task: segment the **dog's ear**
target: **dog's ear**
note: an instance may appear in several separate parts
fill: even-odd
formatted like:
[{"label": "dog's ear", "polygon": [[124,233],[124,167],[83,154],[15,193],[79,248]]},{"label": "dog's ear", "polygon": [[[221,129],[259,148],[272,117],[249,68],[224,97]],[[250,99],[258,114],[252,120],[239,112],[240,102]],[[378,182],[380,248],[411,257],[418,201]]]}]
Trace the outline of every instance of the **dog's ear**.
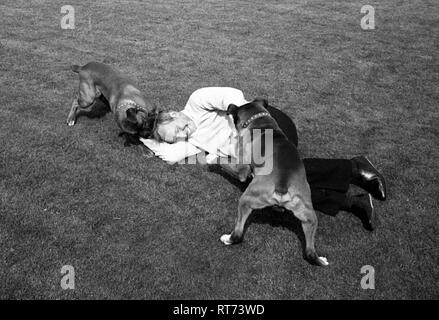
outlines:
[{"label": "dog's ear", "polygon": [[259,97],[260,98],[256,98],[254,101],[254,102],[262,104],[263,107],[266,108],[268,107],[268,103],[267,99]]},{"label": "dog's ear", "polygon": [[156,114],[158,113],[160,109],[158,105],[158,103],[154,102],[152,102],[152,107],[150,112],[148,113]]},{"label": "dog's ear", "polygon": [[235,114],[238,108],[239,107],[234,104],[229,104],[227,111],[227,115],[233,114],[231,115]]},{"label": "dog's ear", "polygon": [[127,121],[131,123],[137,123],[137,110],[134,108],[130,108],[126,110]]}]

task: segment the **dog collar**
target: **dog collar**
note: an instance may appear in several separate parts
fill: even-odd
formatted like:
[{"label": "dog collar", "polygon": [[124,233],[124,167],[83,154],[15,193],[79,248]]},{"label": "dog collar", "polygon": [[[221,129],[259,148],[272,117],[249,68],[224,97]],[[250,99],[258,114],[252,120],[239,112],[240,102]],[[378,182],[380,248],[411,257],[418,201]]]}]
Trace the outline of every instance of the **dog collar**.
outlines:
[{"label": "dog collar", "polygon": [[125,102],[119,105],[118,105],[116,109],[120,109],[124,108],[129,109],[131,107],[138,109],[142,109],[143,110],[143,108],[141,108],[138,104],[133,101],[129,100],[130,101],[125,101]]},{"label": "dog collar", "polygon": [[250,123],[255,120],[262,117],[269,116],[270,118],[270,114],[267,112],[262,112],[257,114],[256,114],[250,117],[250,118],[246,120],[242,126],[243,129],[249,126]]}]

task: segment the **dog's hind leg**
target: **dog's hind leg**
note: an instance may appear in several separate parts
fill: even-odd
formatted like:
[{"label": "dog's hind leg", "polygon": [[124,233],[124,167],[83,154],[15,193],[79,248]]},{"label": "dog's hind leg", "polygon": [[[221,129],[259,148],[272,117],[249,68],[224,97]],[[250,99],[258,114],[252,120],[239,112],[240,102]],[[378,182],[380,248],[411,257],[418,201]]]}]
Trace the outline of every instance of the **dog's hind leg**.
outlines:
[{"label": "dog's hind leg", "polygon": [[238,216],[235,225],[234,231],[230,234],[224,234],[220,239],[223,243],[227,245],[239,243],[243,240],[244,232],[244,227],[247,220],[253,209],[248,205],[244,195],[239,201],[238,212]]},{"label": "dog's hind leg", "polygon": [[244,230],[245,224],[249,216],[253,210],[257,209],[261,209],[266,207],[270,205],[264,198],[267,193],[265,189],[263,184],[260,183],[260,179],[256,178],[256,179],[252,181],[244,193],[241,197],[239,201],[238,210],[238,216],[235,225],[234,231],[230,234],[226,234],[222,236],[220,240],[227,245],[238,243],[242,241],[244,236]]},{"label": "dog's hind leg", "polygon": [[73,126],[76,122],[77,118],[81,116],[86,116],[90,118],[95,117],[96,112],[95,107],[97,104],[98,99],[94,100],[91,104],[84,108],[80,107],[79,102],[78,104],[78,99],[74,99],[72,103],[71,109],[67,118],[67,123],[69,126]]},{"label": "dog's hind leg", "polygon": [[301,221],[303,230],[304,231],[306,244],[305,251],[305,258],[312,263],[321,266],[327,266],[329,261],[324,257],[319,257],[316,252],[315,247],[315,234],[317,227],[317,217],[311,203],[310,198],[307,202],[301,195],[295,195],[289,202],[284,205],[286,209],[292,211],[297,218]]},{"label": "dog's hind leg", "polygon": [[68,115],[67,119],[67,123],[69,126],[73,126],[75,124],[79,107],[78,100],[79,99],[75,98],[72,103],[71,108]]},{"label": "dog's hind leg", "polygon": [[79,92],[78,97],[73,100],[70,111],[67,118],[67,123],[70,127],[74,125],[79,114],[80,113],[86,115],[92,111],[93,104],[97,98],[101,95],[100,91],[96,88],[92,81],[85,81],[81,80],[79,86]]}]

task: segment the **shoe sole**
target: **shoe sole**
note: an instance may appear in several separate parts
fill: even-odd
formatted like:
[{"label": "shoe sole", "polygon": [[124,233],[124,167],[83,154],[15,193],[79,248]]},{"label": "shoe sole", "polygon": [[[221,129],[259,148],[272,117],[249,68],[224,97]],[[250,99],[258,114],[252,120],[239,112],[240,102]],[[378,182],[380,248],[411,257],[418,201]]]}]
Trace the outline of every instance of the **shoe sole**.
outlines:
[{"label": "shoe sole", "polygon": [[374,168],[379,172],[378,168],[373,164],[367,156],[364,156],[364,157],[370,165]]},{"label": "shoe sole", "polygon": [[372,228],[372,230],[375,229],[375,219],[376,221],[375,211],[373,203],[371,194],[368,193],[368,197],[370,206],[372,210],[371,216],[369,218],[369,223]]},{"label": "shoe sole", "polygon": [[[379,178],[382,179],[383,183],[383,187],[385,191],[386,189],[385,182],[384,178],[378,169],[370,160],[367,156],[364,156],[364,157],[366,160],[378,173]],[[383,198],[385,199],[377,199],[380,201],[385,201],[387,197]],[[385,193],[387,193],[386,191]]]}]

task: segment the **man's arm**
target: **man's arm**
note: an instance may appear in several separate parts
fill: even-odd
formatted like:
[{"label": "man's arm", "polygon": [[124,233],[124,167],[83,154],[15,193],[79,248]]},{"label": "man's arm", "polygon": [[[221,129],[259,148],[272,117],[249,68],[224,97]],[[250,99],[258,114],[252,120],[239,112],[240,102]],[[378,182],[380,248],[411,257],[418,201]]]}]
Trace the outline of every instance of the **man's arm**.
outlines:
[{"label": "man's arm", "polygon": [[190,97],[184,109],[192,113],[194,112],[217,111],[227,111],[227,109],[230,104],[234,104],[238,106],[248,103],[245,99],[242,91],[238,89],[227,87],[207,87],[196,90]]},{"label": "man's arm", "polygon": [[146,146],[153,151],[155,155],[165,161],[169,164],[173,164],[193,155],[197,154],[201,152],[201,150],[186,141],[179,141],[172,144],[164,142],[159,142],[153,139],[144,139],[140,138],[141,142]]}]

